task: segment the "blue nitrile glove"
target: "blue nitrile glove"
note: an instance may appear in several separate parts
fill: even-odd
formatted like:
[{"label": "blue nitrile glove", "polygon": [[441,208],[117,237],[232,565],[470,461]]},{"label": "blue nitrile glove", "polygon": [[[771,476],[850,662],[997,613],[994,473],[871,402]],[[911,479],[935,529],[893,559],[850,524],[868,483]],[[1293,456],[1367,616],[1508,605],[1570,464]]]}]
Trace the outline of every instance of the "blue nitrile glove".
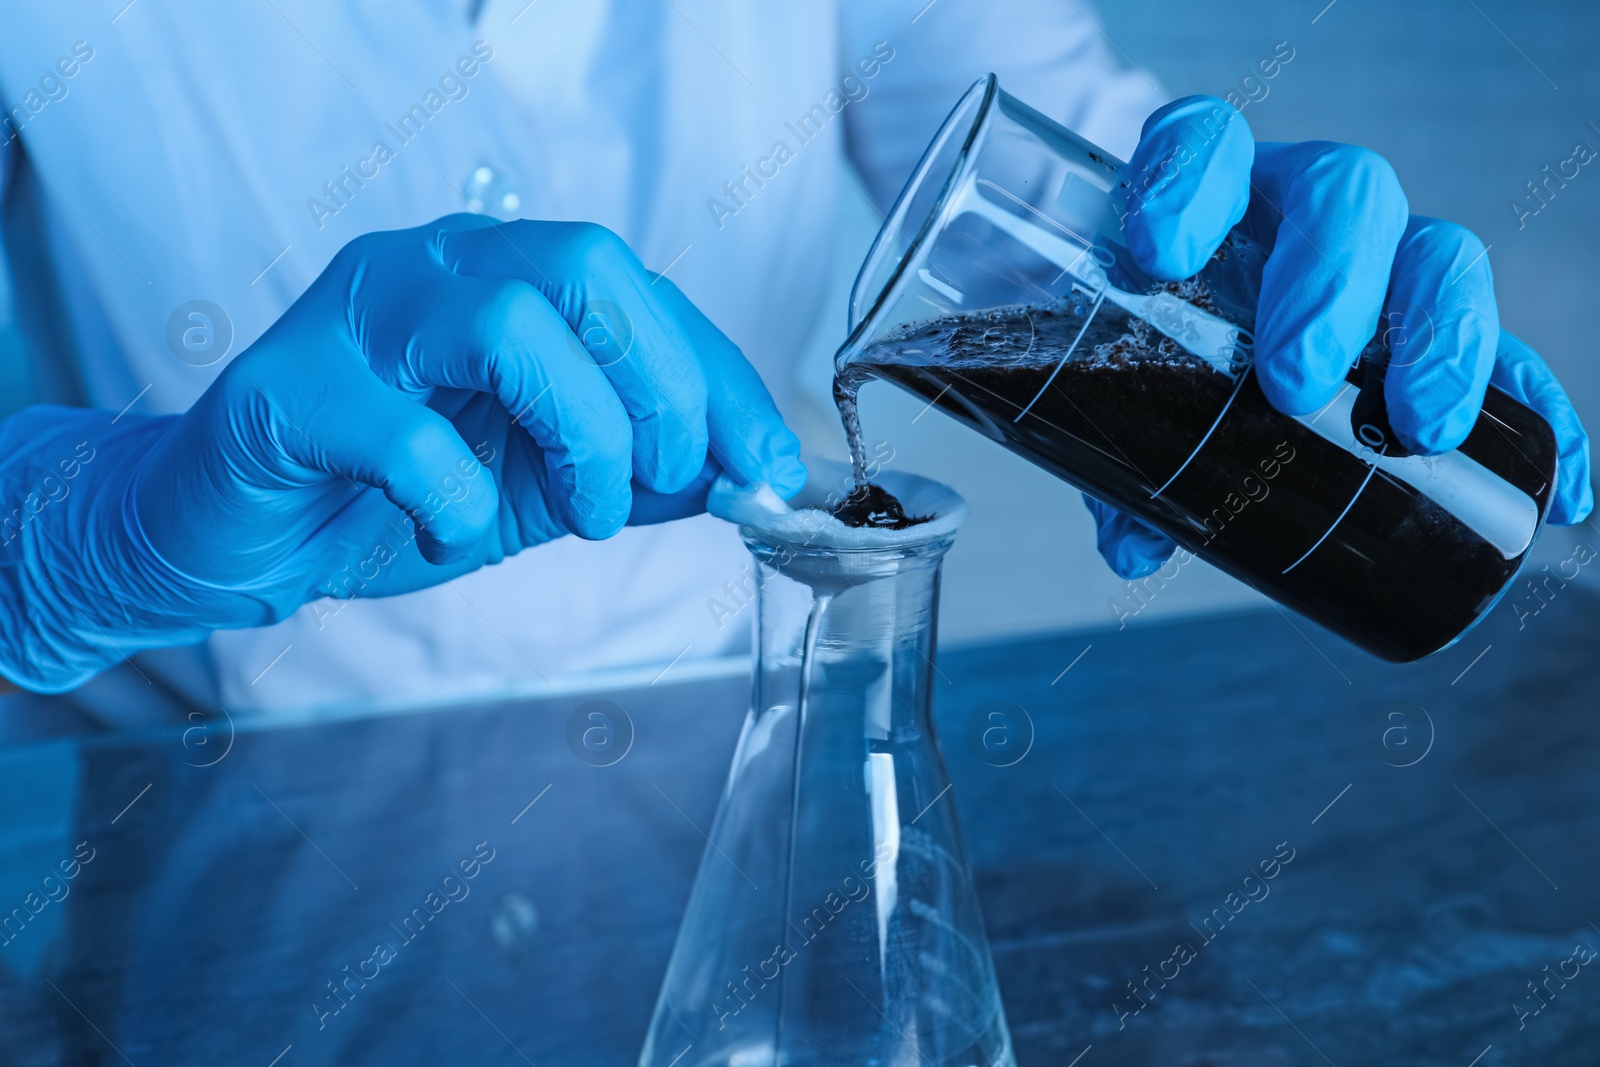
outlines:
[{"label": "blue nitrile glove", "polygon": [[498,225],[461,214],[416,229],[370,234],[350,243],[287,313],[228,367],[183,416],[147,417],[78,409],[28,408],[0,426],[0,491],[7,520],[0,535],[0,675],[31,689],[61,692],[138,649],[197,641],[214,629],[268,624],[318,596],[384,596],[430,585],[569,532],[591,538],[700,511],[711,481],[723,471],[791,493],[805,482],[798,446],[753,368],[669,281],[647,273],[619,238],[597,226],[526,221]]},{"label": "blue nitrile glove", "polygon": [[[1152,113],[1126,171],[1130,186],[1124,222],[1128,247],[1142,267],[1157,278],[1177,281],[1199,271],[1234,226],[1271,251],[1263,274],[1255,336],[1255,364],[1262,389],[1273,406],[1289,414],[1309,414],[1329,403],[1384,316],[1393,355],[1383,387],[1389,418],[1403,446],[1417,454],[1436,454],[1458,448],[1474,425],[1490,382],[1539,413],[1552,425],[1559,445],[1559,472],[1548,521],[1568,525],[1583,520],[1593,508],[1587,436],[1559,382],[1535,352],[1500,327],[1489,262],[1480,239],[1458,225],[1412,214],[1391,167],[1372,151],[1335,143],[1256,144],[1242,115],[1219,99],[1193,95]],[[1151,573],[1170,555],[1174,544],[1151,526],[1086,497],[1098,524],[1100,552],[1119,575],[1132,579]]]}]

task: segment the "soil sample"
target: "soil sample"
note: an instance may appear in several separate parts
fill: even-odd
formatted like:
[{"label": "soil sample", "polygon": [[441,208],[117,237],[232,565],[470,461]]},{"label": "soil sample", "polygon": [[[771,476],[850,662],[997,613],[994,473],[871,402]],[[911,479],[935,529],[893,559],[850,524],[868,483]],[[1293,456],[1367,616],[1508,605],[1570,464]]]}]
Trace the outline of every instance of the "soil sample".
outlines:
[{"label": "soil sample", "polygon": [[[836,385],[836,396],[851,400],[865,376],[893,381],[1079,488],[1157,526],[1186,549],[1385,659],[1404,662],[1422,657],[1450,643],[1492,606],[1526,554],[1527,545],[1497,545],[1389,468],[1369,461],[1377,453],[1359,446],[1349,412],[1320,426],[1283,415],[1270,406],[1250,369],[1229,372],[1189,354],[1143,322],[1108,304],[1088,309],[1063,306],[1011,308],[926,322],[871,346]],[[1551,491],[1557,443],[1543,418],[1491,387],[1479,422],[1459,451],[1534,502],[1542,519]],[[1350,372],[1352,396],[1362,380],[1364,363]]]},{"label": "soil sample", "polygon": [[898,499],[877,484],[858,481],[850,493],[831,510],[832,516],[848,526],[898,530],[905,529],[928,522],[933,516],[908,516]]}]

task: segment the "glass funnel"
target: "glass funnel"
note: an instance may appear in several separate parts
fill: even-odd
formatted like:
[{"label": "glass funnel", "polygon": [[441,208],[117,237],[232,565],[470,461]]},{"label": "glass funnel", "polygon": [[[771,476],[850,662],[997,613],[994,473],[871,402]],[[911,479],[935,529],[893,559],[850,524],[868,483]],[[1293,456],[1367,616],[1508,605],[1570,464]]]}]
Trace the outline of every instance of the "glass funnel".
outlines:
[{"label": "glass funnel", "polygon": [[[871,377],[892,381],[1093,496],[1151,523],[1189,551],[1387,660],[1410,661],[1451,644],[1493,605],[1526,557],[1550,503],[1558,455],[1554,435],[1541,417],[1497,388],[1489,387],[1477,425],[1457,451],[1426,457],[1408,454],[1392,433],[1382,397],[1387,367],[1426,358],[1432,325],[1387,321],[1348,374],[1344,389],[1321,411],[1296,418],[1272,409],[1253,374],[1251,345],[1262,269],[1268,252],[1246,218],[1198,275],[1182,282],[1159,282],[1140,271],[1124,245],[1123,222],[1137,207],[1123,163],[1000,90],[992,74],[973,86],[949,116],[896,205],[861,269],[851,301],[851,335],[835,360],[848,426],[854,389]],[[1217,114],[1195,118],[1197,137],[1215,136],[1228,112],[1219,100]]]},{"label": "glass funnel", "polygon": [[[905,530],[851,530],[818,510],[789,511],[776,497],[714,491],[710,509],[737,522],[758,566],[757,660],[752,701],[641,1055],[641,1067],[858,1067],[1009,1067],[1014,1063],[988,947],[930,714],[940,567],[966,506],[951,490],[923,479],[887,473],[880,481],[912,511],[935,519]],[[837,464],[812,463],[812,479],[795,504],[828,505],[849,492],[849,474]]]}]

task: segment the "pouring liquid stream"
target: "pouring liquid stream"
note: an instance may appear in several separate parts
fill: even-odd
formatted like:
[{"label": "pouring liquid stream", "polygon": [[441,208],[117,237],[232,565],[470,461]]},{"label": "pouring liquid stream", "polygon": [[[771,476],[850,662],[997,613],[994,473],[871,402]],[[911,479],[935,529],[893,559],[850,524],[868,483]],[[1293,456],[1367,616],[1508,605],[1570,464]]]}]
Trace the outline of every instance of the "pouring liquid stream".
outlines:
[{"label": "pouring liquid stream", "polygon": [[853,485],[851,492],[831,511],[831,515],[850,526],[901,530],[927,522],[932,516],[908,515],[900,501],[880,486],[870,481],[860,420],[858,397],[860,385],[871,375],[860,372],[848,372],[834,376],[834,397],[843,423],[851,454]]}]

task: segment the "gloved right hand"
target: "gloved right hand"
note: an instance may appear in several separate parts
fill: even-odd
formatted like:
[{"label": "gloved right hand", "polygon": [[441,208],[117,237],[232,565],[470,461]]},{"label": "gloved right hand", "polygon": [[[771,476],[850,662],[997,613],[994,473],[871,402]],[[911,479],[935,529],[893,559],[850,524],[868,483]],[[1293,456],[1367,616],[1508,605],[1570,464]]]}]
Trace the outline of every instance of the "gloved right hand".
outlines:
[{"label": "gloved right hand", "polygon": [[710,484],[722,472],[792,494],[806,479],[798,446],[752,366],[667,279],[648,274],[618,237],[594,225],[524,221],[497,225],[479,216],[457,215],[415,229],[371,234],[350,243],[287,313],[229,366],[183,416],[143,417],[64,408],[29,408],[0,426],[0,500],[10,501],[0,540],[0,675],[35,691],[65,691],[134,650],[195,642],[216,629],[269,624],[318,596],[389,595],[431,585],[568,532],[591,538],[700,511]]},{"label": "gloved right hand", "polygon": [[[1492,384],[1543,415],[1554,431],[1561,453],[1547,521],[1569,525],[1586,519],[1594,507],[1588,438],[1568,396],[1539,354],[1500,326],[1488,257],[1481,241],[1461,226],[1413,214],[1390,165],[1368,150],[1323,142],[1257,145],[1242,115],[1216,98],[1188,96],[1151,114],[1125,174],[1132,189],[1125,219],[1128,247],[1141,266],[1157,279],[1178,280],[1197,273],[1236,225],[1270,253],[1263,273],[1255,335],[1255,368],[1262,390],[1275,408],[1292,415],[1312,414],[1332,400],[1381,320],[1406,344],[1385,379],[1385,398],[1396,435],[1411,453],[1433,455],[1457,449],[1476,423],[1487,386]],[[1135,580],[1158,568],[1176,546],[1153,526],[1086,497],[1098,527],[1100,553],[1120,576]]]}]

